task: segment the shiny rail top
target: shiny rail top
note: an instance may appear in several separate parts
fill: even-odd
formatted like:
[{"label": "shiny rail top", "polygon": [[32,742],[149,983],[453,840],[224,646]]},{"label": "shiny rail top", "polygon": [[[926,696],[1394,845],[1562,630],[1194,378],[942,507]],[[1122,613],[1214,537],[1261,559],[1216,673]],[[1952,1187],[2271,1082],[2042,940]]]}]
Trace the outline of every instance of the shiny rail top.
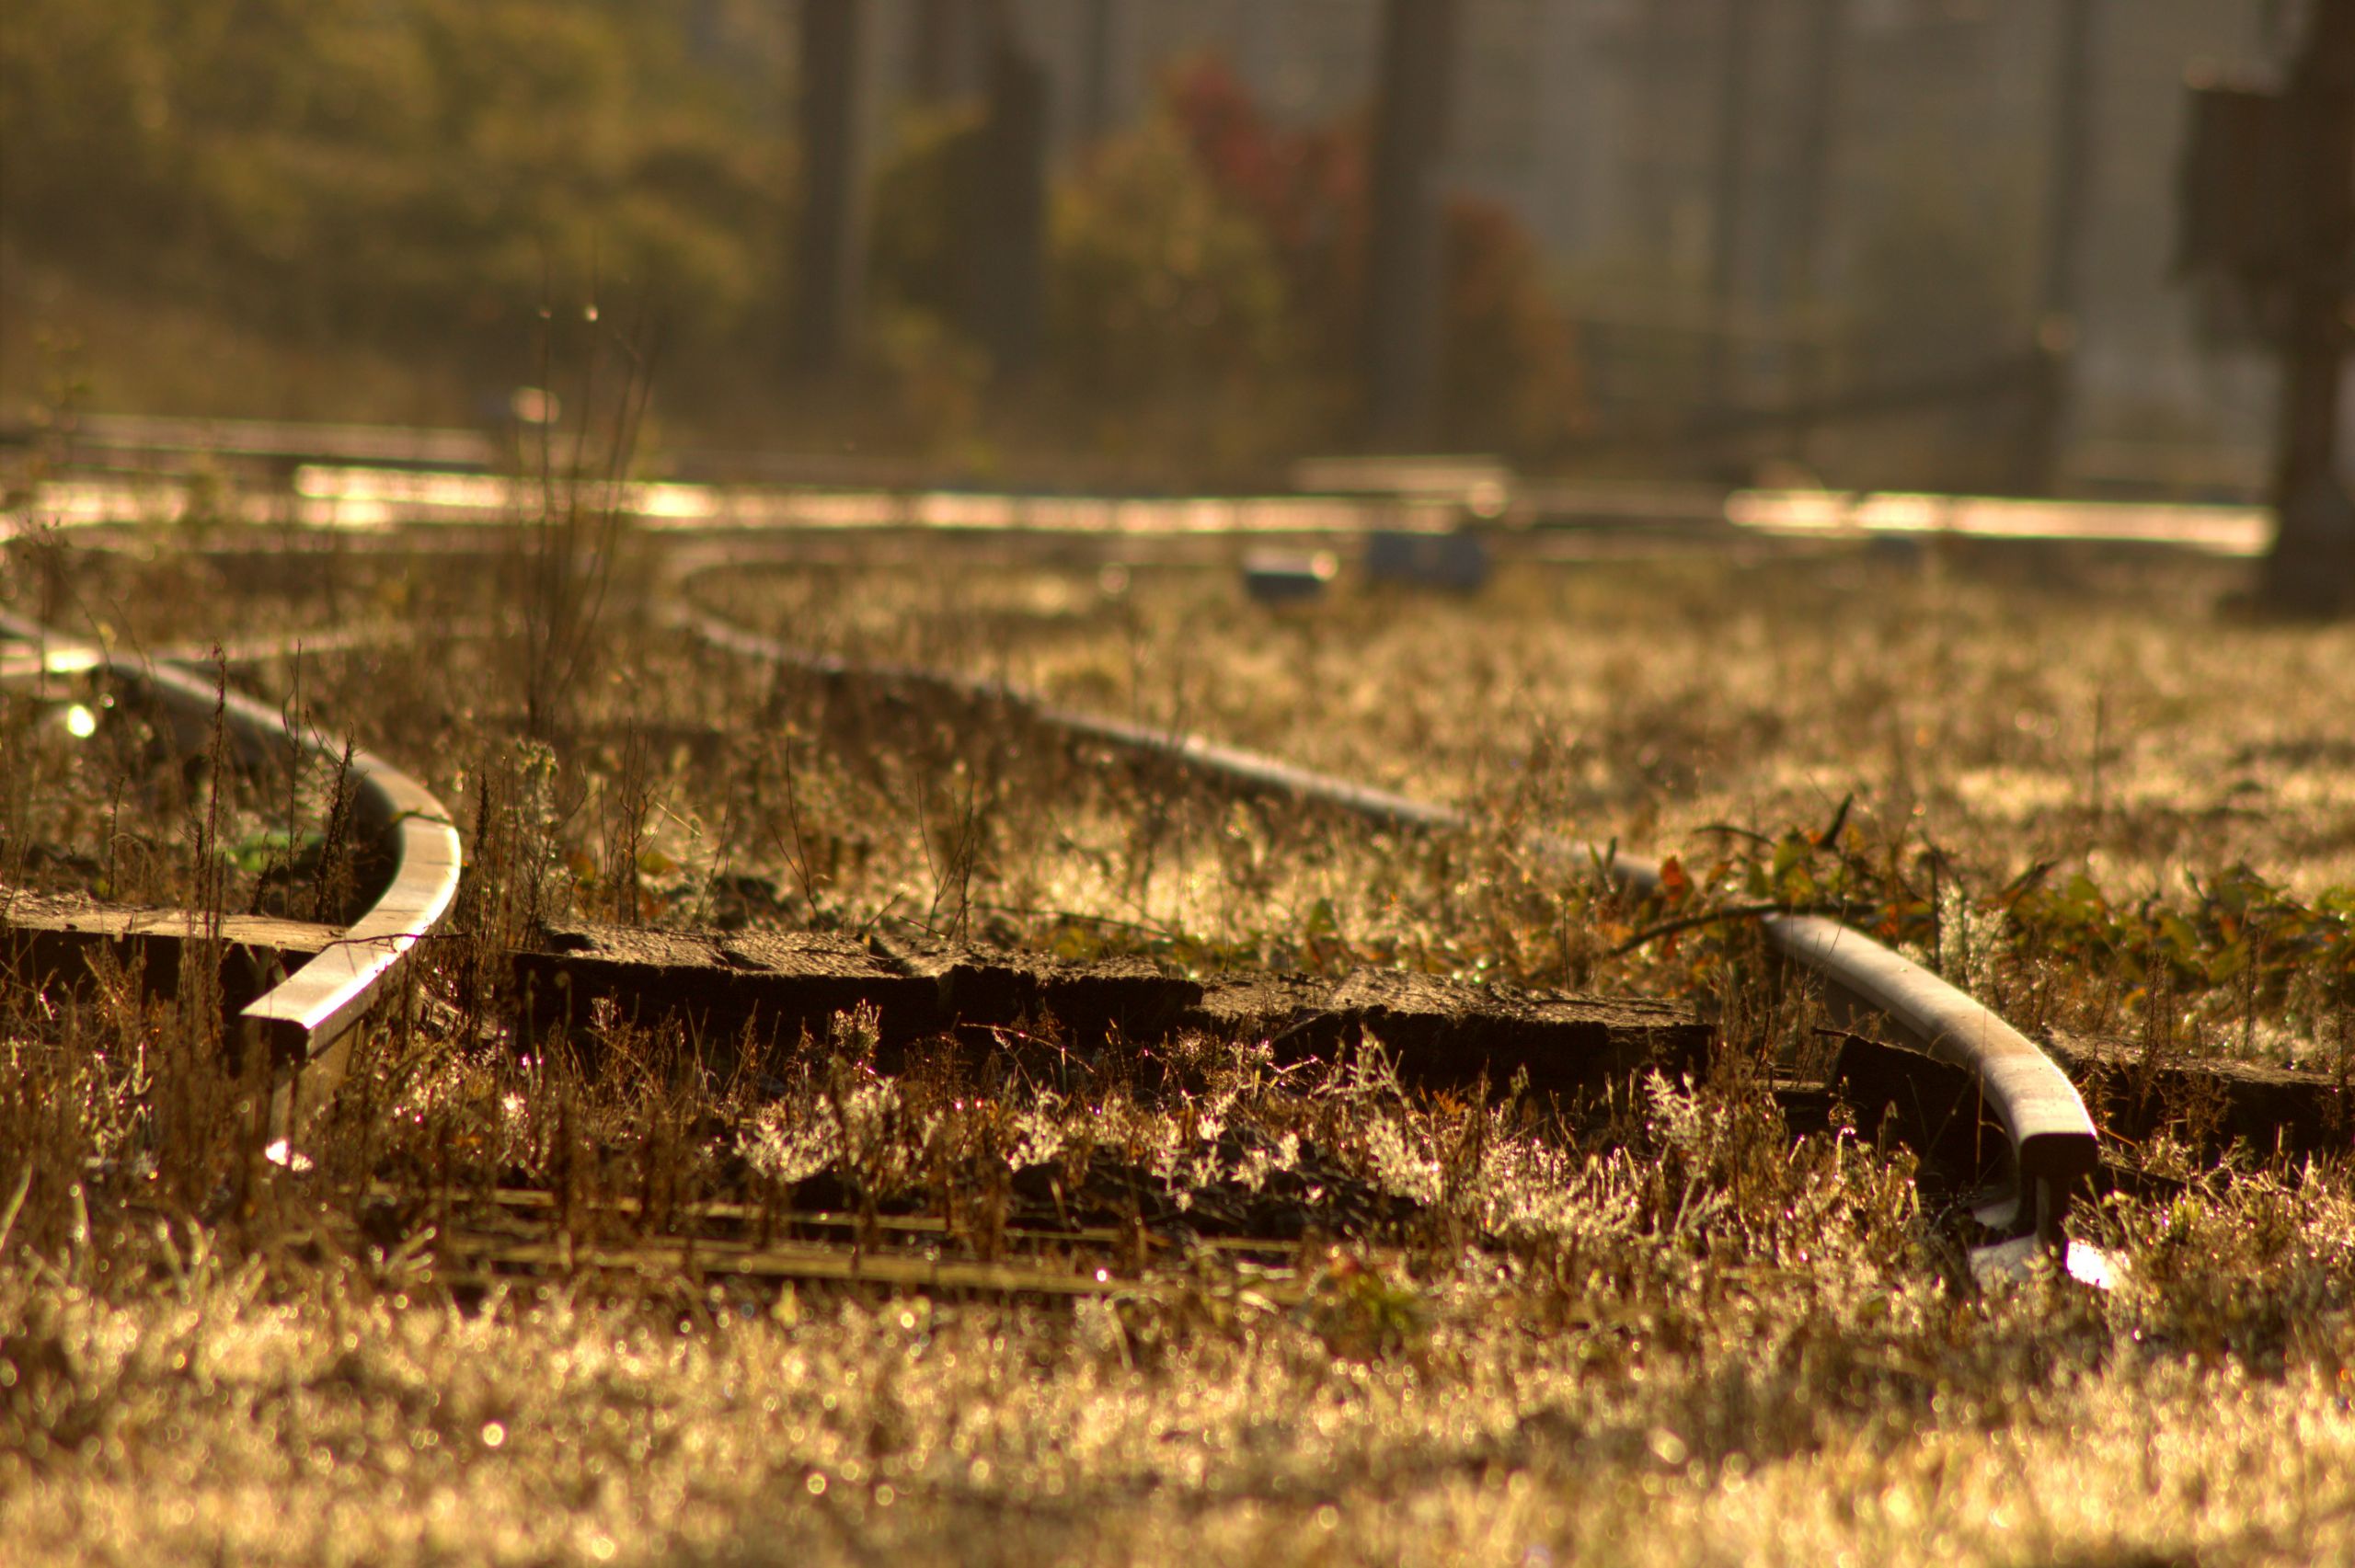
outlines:
[{"label": "shiny rail top", "polygon": [[[334,943],[242,1012],[281,1061],[299,1062],[321,1053],[363,1016],[408,951],[443,918],[454,899],[463,860],[459,837],[447,811],[423,784],[378,757],[354,750],[349,766],[356,818],[380,847],[389,871],[375,898]],[[31,647],[31,654],[17,658],[52,671],[100,670],[150,696],[166,711],[183,745],[202,746],[217,715],[239,750],[258,759],[303,751],[335,765],[343,754],[318,737],[293,735],[280,713],[180,666],[141,659],[100,646],[58,635],[39,624],[0,614],[0,632]]]}]

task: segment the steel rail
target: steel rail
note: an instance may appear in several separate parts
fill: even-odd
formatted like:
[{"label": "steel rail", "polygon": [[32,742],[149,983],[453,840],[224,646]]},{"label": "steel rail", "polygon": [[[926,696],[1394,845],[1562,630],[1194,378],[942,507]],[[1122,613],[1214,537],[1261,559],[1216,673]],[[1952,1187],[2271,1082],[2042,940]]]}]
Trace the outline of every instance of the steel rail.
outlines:
[{"label": "steel rail", "polygon": [[[1775,952],[1821,978],[1835,1006],[1883,1017],[1901,1040],[1970,1073],[2005,1135],[2012,1156],[2013,1189],[1982,1207],[1978,1216],[1993,1230],[2062,1247],[2068,1207],[2087,1186],[2098,1164],[2098,1137],[2079,1093],[2056,1062],[1982,1002],[1875,939],[1822,915],[1777,912],[1759,921]],[[1033,722],[1077,738],[1144,754],[1243,786],[1327,805],[1389,827],[1425,831],[1464,831],[1476,826],[1470,815],[1189,735],[1063,708],[1029,691],[1004,682],[909,666],[857,665],[834,656],[798,649],[684,606],[675,620],[696,637],[732,654],[833,678],[859,678],[922,686],[962,699],[1019,710]],[[1616,849],[1539,833],[1531,843],[1557,863],[1587,864],[1642,892],[1660,886],[1660,863]]]},{"label": "steel rail", "polygon": [[[1899,1038],[1971,1074],[2012,1150],[2013,1191],[1981,1213],[1993,1227],[2054,1245],[2063,1241],[2067,1208],[2098,1165],[2097,1135],[2077,1091],[2051,1058],[1982,1003],[1871,937],[1822,916],[1788,912],[1759,919],[1772,949],[1822,979],[1835,1005],[1884,1018]],[[454,898],[460,862],[458,839],[445,809],[416,781],[374,756],[355,752],[350,762],[360,816],[385,847],[393,870],[383,894],[335,944],[244,1011],[281,1059],[307,1060],[328,1047],[358,1020],[407,951],[442,918]],[[672,617],[701,639],[734,654],[824,675],[924,685],[963,700],[1020,710],[1040,725],[1079,739],[1146,755],[1246,787],[1321,804],[1396,830],[1460,832],[1475,826],[1470,815],[1190,735],[1063,708],[1014,684],[915,667],[860,664],[789,647],[688,609],[682,594]],[[335,754],[317,740],[291,737],[279,715],[184,668],[58,635],[39,624],[0,614],[0,632],[34,645],[24,673],[102,670],[152,694],[185,733],[201,734],[219,714],[248,754]],[[1558,864],[1584,864],[1640,891],[1660,887],[1658,863],[1609,847],[1538,833],[1529,842]]]},{"label": "steel rail", "polygon": [[[241,1014],[281,1064],[301,1066],[320,1059],[369,1011],[407,955],[446,914],[455,897],[463,857],[458,834],[447,809],[422,784],[373,753],[353,750],[348,766],[357,822],[374,840],[388,867],[384,885],[370,906],[341,932],[337,941],[244,1009]],[[345,754],[318,738],[292,734],[283,716],[262,704],[175,664],[132,656],[97,643],[60,635],[44,625],[0,612],[0,634],[30,644],[44,669],[57,654],[62,669],[104,673],[147,695],[166,713],[185,745],[207,735],[218,715],[241,752],[250,758],[297,761],[305,754],[341,767]]]},{"label": "steel rail", "polygon": [[[201,668],[216,662],[232,668],[314,654],[341,653],[398,642],[414,635],[414,628],[389,624],[317,629],[310,632],[209,645],[192,643],[174,644],[148,650],[146,658],[154,663]],[[106,667],[106,656],[93,644],[47,642],[17,649],[0,647],[0,684],[95,672]],[[26,627],[32,624],[0,615],[0,622]],[[458,635],[470,635],[474,628],[459,628]]]}]

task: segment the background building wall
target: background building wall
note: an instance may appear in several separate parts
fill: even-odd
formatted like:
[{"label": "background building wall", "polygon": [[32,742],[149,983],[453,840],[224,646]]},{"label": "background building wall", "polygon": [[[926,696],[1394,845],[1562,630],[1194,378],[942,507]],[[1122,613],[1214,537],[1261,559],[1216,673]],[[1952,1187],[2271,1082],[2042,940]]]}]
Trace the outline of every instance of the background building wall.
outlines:
[{"label": "background building wall", "polygon": [[[1822,289],[1811,302],[1787,268],[1812,0],[1752,0],[1735,324],[1756,340],[1740,361],[1758,397],[1787,396],[1806,342],[1865,330],[1852,376],[1908,375],[1973,351],[1992,355],[2030,338],[2052,131],[2055,7],[2049,0],[1848,0],[1816,270]],[[1726,0],[1465,0],[1451,183],[1510,206],[1546,247],[1571,310],[1605,343],[1699,329],[1714,230],[1715,155]],[[2200,342],[2188,297],[2168,279],[2185,72],[2196,61],[2252,72],[2269,65],[2266,0],[2106,0],[2097,24],[2092,209],[2085,228],[2074,457],[2113,467],[2142,445],[2208,451],[2187,461],[2251,473],[2271,417],[2270,372],[2259,355]],[[1221,55],[1275,120],[1305,124],[1363,111],[1372,93],[1378,6],[1373,0],[1012,0],[1028,44],[1051,71],[1055,155],[1067,166],[1097,130],[1132,124],[1150,111],[1163,73],[1189,56]],[[919,13],[942,0],[899,0],[902,52]],[[1909,344],[1896,326],[1911,314],[1921,325]]]}]

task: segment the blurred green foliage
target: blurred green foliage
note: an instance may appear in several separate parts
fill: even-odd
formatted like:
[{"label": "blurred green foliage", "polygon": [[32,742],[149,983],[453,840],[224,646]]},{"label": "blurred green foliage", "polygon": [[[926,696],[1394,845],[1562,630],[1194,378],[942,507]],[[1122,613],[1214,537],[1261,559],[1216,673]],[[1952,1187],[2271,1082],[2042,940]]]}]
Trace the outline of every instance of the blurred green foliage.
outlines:
[{"label": "blurred green foliage", "polygon": [[2013,939],[2040,956],[2107,969],[2130,980],[2136,1002],[2155,989],[2186,1000],[2214,996],[2226,1012],[2239,1000],[2270,1008],[2294,1004],[2302,984],[2323,1007],[2355,1007],[2355,887],[2326,887],[2310,902],[2302,901],[2243,864],[2204,878],[2188,878],[2187,897],[2116,899],[2082,871],[2054,881],[2041,864],[2007,889],[2002,904]]},{"label": "blurred green foliage", "polygon": [[2039,861],[2001,887],[1972,891],[1954,879],[1950,858],[1925,843],[1909,854],[1903,840],[1875,844],[1846,823],[1845,804],[1827,830],[1795,828],[1776,836],[1740,834],[1725,854],[1705,867],[1667,860],[1660,891],[1632,912],[1638,923],[1611,922],[1605,936],[1632,947],[1656,943],[1662,956],[1674,956],[1681,937],[1693,936],[1683,961],[1698,976],[1724,964],[1739,945],[1729,933],[1756,914],[1790,910],[1833,913],[1885,941],[1915,946],[1934,965],[1983,990],[1998,974],[2098,977],[2129,1013],[2165,1000],[2181,1003],[2193,1021],[2213,1024],[2263,1013],[2284,1016],[2321,1036],[2328,1017],[2355,1005],[2355,887],[2329,887],[2304,901],[2240,863],[2204,877],[2187,875],[2182,893],[2153,889],[2134,898],[2120,898],[2083,870],[2057,876],[2055,861]]},{"label": "blurred green foliage", "polygon": [[1238,395],[1272,378],[1301,373],[1303,363],[1282,278],[1269,239],[1249,218],[1225,202],[1167,120],[1155,120],[1135,134],[1105,147],[1083,176],[1066,186],[1055,206],[1050,252],[1052,353],[1059,371],[1084,396],[1130,399],[1169,389],[1189,395]]},{"label": "blurred green foliage", "polygon": [[711,338],[742,326],[780,272],[787,181],[784,143],[762,127],[741,86],[689,57],[683,0],[11,0],[0,38],[0,188],[12,246],[127,291],[165,291],[284,333],[463,349],[490,335],[511,345],[529,341],[521,326],[550,293],[575,298],[595,286],[646,294],[675,333]]},{"label": "blurred green foliage", "polygon": [[958,239],[961,227],[971,221],[980,180],[983,118],[978,105],[959,104],[914,111],[900,125],[893,150],[878,174],[873,207],[870,265],[875,297],[883,312],[915,311],[952,327],[968,321],[975,305]]},{"label": "blurred green foliage", "polygon": [[[467,372],[495,386],[537,345],[542,307],[592,299],[644,309],[665,340],[665,360],[714,386],[764,387],[782,330],[797,179],[790,121],[789,10],[692,0],[11,0],[0,38],[0,235],[13,258],[75,278],[99,301],[167,301],[304,352],[356,347]],[[1046,362],[1019,388],[994,376],[977,327],[988,310],[967,241],[985,218],[987,137],[976,107],[935,108],[901,125],[876,178],[867,392],[881,394],[913,440],[937,452],[981,450],[1001,426],[1030,423],[1050,446],[1074,443],[1235,468],[1351,437],[1358,401],[1367,215],[1363,117],[1301,130],[1268,120],[1224,66],[1204,61],[1172,73],[1155,112],[1056,172],[1046,246]],[[1502,208],[1460,200],[1449,211],[1442,444],[1542,453],[1578,420],[1574,346],[1532,239]]]},{"label": "blurred green foliage", "polygon": [[[1318,392],[1289,282],[1268,233],[1220,190],[1165,104],[1163,111],[1095,148],[1053,188],[1046,245],[1047,355],[1039,383],[1026,390],[1101,451],[1151,444],[1216,463],[1268,456],[1333,424],[1310,413]],[[989,308],[961,238],[985,223],[987,133],[977,109],[948,109],[912,120],[878,181],[873,259],[880,344],[906,402],[936,406],[937,361],[957,360],[988,378],[982,324]],[[911,341],[930,346],[930,358],[918,361],[905,350]]]}]

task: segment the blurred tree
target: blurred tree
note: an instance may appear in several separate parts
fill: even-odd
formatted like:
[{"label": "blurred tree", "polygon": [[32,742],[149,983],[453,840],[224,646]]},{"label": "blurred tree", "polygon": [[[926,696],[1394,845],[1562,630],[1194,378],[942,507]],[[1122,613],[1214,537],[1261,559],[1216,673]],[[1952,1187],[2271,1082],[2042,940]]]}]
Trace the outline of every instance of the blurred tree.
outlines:
[{"label": "blurred tree", "polygon": [[1037,369],[1044,335],[1044,253],[1047,218],[1049,85],[1046,70],[1032,57],[1017,26],[1001,11],[993,23],[988,56],[986,109],[981,128],[976,210],[965,235],[971,247],[979,310],[973,325],[1002,375],[1026,376]]},{"label": "blurred tree", "polygon": [[1975,181],[1956,169],[1947,148],[1927,139],[1882,146],[1886,195],[1856,222],[1855,250],[1845,270],[1839,384],[1879,390],[1961,386],[1970,395],[1936,401],[1892,424],[1885,419],[1826,432],[1825,450],[1855,484],[1992,491],[2008,487],[2016,477],[2018,400],[2016,394],[2019,349],[2032,335],[2032,311],[2017,260],[2031,223],[2020,199],[2030,182],[1982,173]]},{"label": "blurred tree", "polygon": [[1197,399],[1255,398],[1302,370],[1282,272],[1268,236],[1244,213],[1225,202],[1173,124],[1165,117],[1112,142],[1060,194],[1054,212],[1050,286],[1051,363],[1082,397],[1132,403],[1156,396]]},{"label": "blurred tree", "polygon": [[2013,488],[2027,494],[2052,494],[2057,486],[2074,407],[2082,258],[2093,206],[2095,133],[2097,118],[2097,18],[2095,0],[2061,0],[2055,10],[2051,138],[2048,162],[2042,253],[2028,395],[2023,400]]},{"label": "blurred tree", "polygon": [[974,315],[974,277],[966,264],[961,237],[979,180],[983,116],[978,104],[967,103],[946,109],[918,110],[905,120],[877,177],[872,223],[871,285],[882,308],[922,311],[963,332]]},{"label": "blurred tree", "polygon": [[2262,582],[2267,600],[2278,607],[2303,612],[2345,613],[2355,610],[2355,514],[2339,458],[2344,369],[2350,340],[2350,279],[2355,277],[2355,0],[2315,0],[2283,104],[2289,189],[2286,274],[2281,286],[2284,372],[2279,451],[2272,493],[2278,526]]},{"label": "blurred tree", "polygon": [[[72,277],[97,300],[166,300],[305,352],[378,345],[402,360],[503,379],[534,342],[544,299],[653,292],[668,317],[667,361],[725,390],[774,385],[774,349],[787,318],[797,162],[769,92],[790,54],[789,8],[758,6],[765,74],[716,59],[702,0],[8,0],[0,37],[0,239],[10,258]],[[1029,246],[1045,290],[1031,318],[1040,375],[1020,406],[978,395],[990,362],[1009,350],[981,326],[1001,284],[975,260],[976,205],[991,201],[989,119],[974,100],[913,120],[873,189],[867,305],[894,386],[925,411],[915,424],[964,440],[978,420],[1045,414],[1136,448],[1163,437],[1242,463],[1346,438],[1361,408],[1368,127],[1362,116],[1302,130],[1270,124],[1223,66],[1206,63],[1171,77],[1150,124],[1102,143],[1043,196]],[[1575,415],[1575,360],[1536,248],[1502,212],[1459,202],[1447,217],[1448,331],[1441,429],[1450,442],[1542,451]]]},{"label": "blurred tree", "polygon": [[12,247],[121,288],[157,290],[236,314],[270,330],[479,351],[488,326],[529,321],[551,279],[659,290],[678,329],[709,339],[729,334],[766,296],[785,208],[780,141],[759,127],[737,87],[690,63],[676,0],[11,0],[0,38],[0,214]]},{"label": "blurred tree", "polygon": [[879,176],[874,233],[876,282],[886,308],[913,308],[931,314],[984,350],[999,374],[1024,374],[1037,367],[1045,338],[1049,189],[1046,165],[1046,95],[1043,71],[1024,53],[1010,26],[994,26],[988,57],[988,93],[983,99],[915,112],[902,130],[899,149]]},{"label": "blurred tree", "polygon": [[1545,283],[1543,256],[1532,235],[1507,209],[1486,200],[1458,196],[1445,209],[1442,349],[1433,430],[1442,444],[1460,448],[1493,447],[1544,454],[1584,426],[1574,331]]},{"label": "blurred tree", "polygon": [[1736,326],[1744,306],[1743,253],[1751,215],[1748,203],[1749,143],[1755,130],[1751,108],[1754,15],[1752,0],[1722,0],[1717,25],[1717,65],[1710,227],[1709,294],[1713,317],[1706,341],[1706,396],[1717,410],[1729,410],[1742,402],[1741,359],[1735,351]]},{"label": "blurred tree", "polygon": [[867,269],[869,74],[871,13],[859,0],[802,0],[798,81],[803,203],[798,238],[792,354],[799,370],[821,374],[841,370],[853,354]]},{"label": "blurred tree", "polygon": [[[1242,461],[1269,454],[1301,429],[1306,377],[1284,271],[1263,229],[1222,195],[1172,118],[1163,113],[1107,142],[1052,190],[1044,238],[1044,316],[1037,397],[1068,403],[1097,444],[1126,448],[1149,426],[1157,441]],[[919,424],[952,446],[969,429],[958,387],[976,361],[987,366],[985,272],[974,267],[968,237],[987,186],[979,173],[989,158],[984,113],[973,106],[918,113],[879,180],[875,233],[876,301],[903,401],[923,406]]]},{"label": "blurred tree", "polygon": [[1379,37],[1379,71],[1372,146],[1364,350],[1369,434],[1388,442],[1421,445],[1430,438],[1446,338],[1441,304],[1446,259],[1445,198],[1441,180],[1453,118],[1450,102],[1455,72],[1456,0],[1383,0]]},{"label": "blurred tree", "polygon": [[963,98],[978,90],[982,79],[987,19],[982,0],[914,0],[909,79],[910,93],[920,102],[934,107]]},{"label": "blurred tree", "polygon": [[[1361,116],[1299,131],[1270,125],[1223,63],[1207,59],[1176,72],[1166,92],[1172,111],[1216,189],[1266,234],[1281,264],[1307,357],[1306,373],[1330,389],[1329,403],[1344,413],[1364,406],[1361,343],[1370,292],[1367,266],[1371,198],[1368,178],[1369,124]],[[1543,455],[1584,424],[1574,333],[1545,277],[1543,254],[1523,225],[1503,206],[1459,197],[1442,208],[1440,257],[1442,275],[1436,395],[1429,435],[1457,448],[1490,447]],[[1346,433],[1338,425],[1322,433],[1327,441]]]},{"label": "blurred tree", "polygon": [[1166,107],[1220,199],[1246,215],[1268,239],[1283,271],[1286,288],[1313,362],[1353,385],[1365,293],[1366,130],[1360,119],[1301,130],[1280,129],[1268,122],[1226,63],[1212,56],[1172,71],[1162,90]]}]

